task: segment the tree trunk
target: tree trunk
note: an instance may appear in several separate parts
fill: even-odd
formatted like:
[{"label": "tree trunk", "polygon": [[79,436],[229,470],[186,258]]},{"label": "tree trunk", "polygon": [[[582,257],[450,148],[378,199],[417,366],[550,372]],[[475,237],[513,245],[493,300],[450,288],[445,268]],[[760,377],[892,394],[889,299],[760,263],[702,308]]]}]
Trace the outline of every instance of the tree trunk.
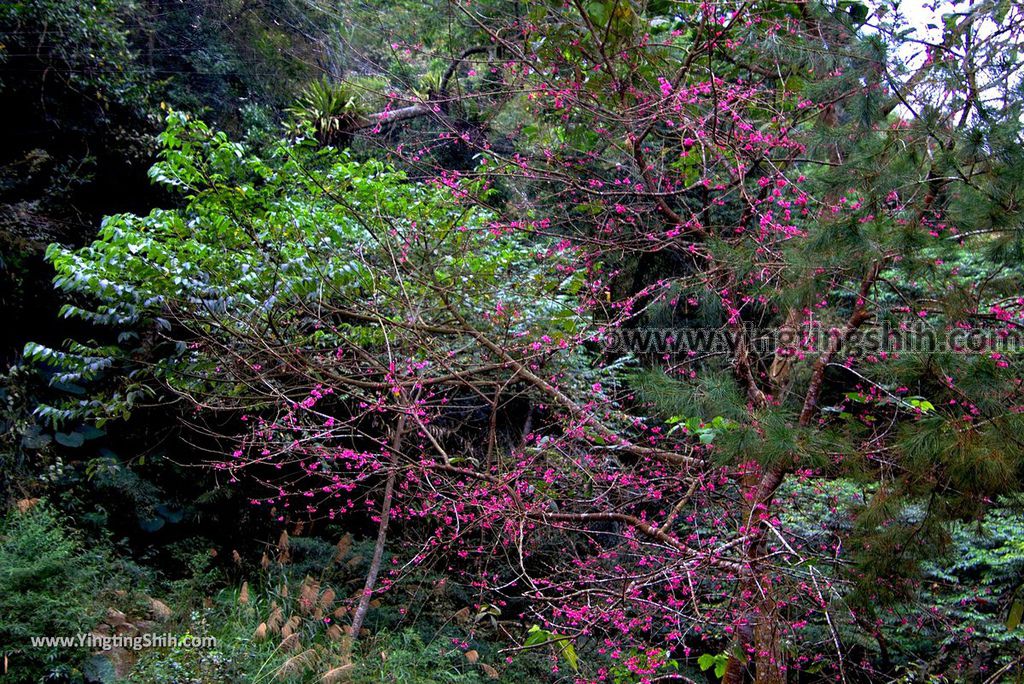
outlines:
[{"label": "tree trunk", "polygon": [[755,676],[754,680],[756,684],[786,684],[786,669],[785,658],[782,646],[780,628],[782,623],[777,604],[775,592],[775,583],[768,577],[762,584],[761,589],[762,596],[758,602],[753,638],[755,665]]},{"label": "tree trunk", "polygon": [[737,624],[730,657],[723,680],[723,684],[742,684],[751,659],[754,665],[753,680],[758,684],[781,684],[785,682],[785,660],[781,645],[780,623],[774,589],[775,580],[764,572],[760,560],[764,552],[766,530],[760,521],[770,508],[773,497],[785,478],[785,470],[776,468],[765,472],[758,478],[748,482],[753,491],[745,517],[747,530],[753,536],[747,546],[746,575],[741,584],[741,596],[751,603]]},{"label": "tree trunk", "polygon": [[399,420],[392,438],[389,468],[381,510],[378,532],[373,555],[360,600],[352,619],[350,645],[357,641],[368,610],[379,573],[386,541],[391,505],[396,478],[398,454],[401,448],[402,439],[406,418],[404,414]]}]

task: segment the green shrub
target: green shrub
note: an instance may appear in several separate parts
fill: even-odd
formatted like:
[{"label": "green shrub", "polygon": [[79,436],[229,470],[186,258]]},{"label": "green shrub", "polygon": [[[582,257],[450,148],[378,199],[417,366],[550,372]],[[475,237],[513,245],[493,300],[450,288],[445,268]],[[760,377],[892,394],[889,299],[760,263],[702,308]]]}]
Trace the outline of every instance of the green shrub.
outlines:
[{"label": "green shrub", "polygon": [[427,643],[414,628],[395,633],[378,635],[373,641],[373,649],[364,648],[364,656],[357,665],[352,681],[367,684],[371,682],[392,682],[404,684],[461,684],[482,683],[485,679],[477,668],[468,661],[461,650],[453,647],[447,640],[437,639]]},{"label": "green shrub", "polygon": [[89,631],[97,624],[103,608],[96,599],[98,587],[102,587],[106,556],[105,551],[86,548],[66,526],[52,507],[42,501],[24,512],[12,511],[4,518],[0,527],[0,649],[9,660],[7,676],[0,675],[0,681],[25,682],[55,676],[75,680],[81,677],[79,668],[88,654],[86,649],[31,646],[31,637],[48,636],[72,637]]},{"label": "green shrub", "polygon": [[217,646],[212,648],[188,645],[190,640],[213,636],[205,615],[197,611],[191,614],[187,628],[176,635],[176,645],[150,649],[143,651],[125,681],[140,684],[150,684],[156,682],[173,682],[177,684],[204,684],[208,682],[222,683],[252,681],[246,677],[246,668],[254,662],[253,654],[239,647],[239,641],[225,639],[223,633],[217,636]]},{"label": "green shrub", "polygon": [[[324,561],[316,576],[336,578],[337,583],[322,582],[307,574],[301,581],[294,574],[289,555],[306,545],[314,556],[321,550],[315,539],[289,538],[287,563],[275,561],[242,587],[237,586],[214,593],[201,609],[195,610],[168,629],[179,637],[212,637],[217,640],[214,648],[161,647],[143,651],[126,680],[133,683],[172,682],[183,684],[214,682],[344,682],[361,683],[379,682],[467,684],[488,681],[498,674],[497,663],[505,670],[497,644],[477,639],[467,641],[463,629],[450,624],[451,607],[442,615],[422,615],[417,629],[399,627],[394,619],[371,620],[395,625],[364,634],[350,655],[344,629],[348,620],[352,583],[344,580],[346,572],[330,566],[347,565],[362,544],[345,541],[331,548],[335,556]],[[386,605],[374,609],[373,616],[396,612]],[[525,681],[543,681],[535,666]],[[471,657],[466,654],[467,648],[475,652]]]}]

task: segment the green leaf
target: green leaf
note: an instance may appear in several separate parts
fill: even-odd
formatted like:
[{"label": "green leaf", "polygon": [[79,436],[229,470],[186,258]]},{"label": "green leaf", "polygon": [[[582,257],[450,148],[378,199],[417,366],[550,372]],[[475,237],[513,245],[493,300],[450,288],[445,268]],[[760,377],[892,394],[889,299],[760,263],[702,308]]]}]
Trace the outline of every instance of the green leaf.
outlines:
[{"label": "green leaf", "polygon": [[571,641],[552,632],[541,628],[537,625],[533,625],[528,631],[528,636],[524,643],[525,647],[537,646],[549,643],[553,643],[557,646],[560,656],[563,657],[574,672],[578,672],[578,656]]},{"label": "green leaf", "polygon": [[21,443],[24,448],[29,449],[41,449],[48,445],[53,439],[51,435],[43,432],[38,426],[33,425],[28,427],[22,437]]},{"label": "green leaf", "polygon": [[547,630],[543,630],[537,625],[533,625],[528,631],[528,636],[523,645],[527,647],[545,643],[550,640],[550,634]]},{"label": "green leaf", "polygon": [[165,519],[161,517],[157,516],[146,518],[140,516],[138,520],[140,528],[145,531],[151,533],[160,530],[165,524]]},{"label": "green leaf", "polygon": [[85,388],[73,383],[67,382],[56,382],[51,385],[54,389],[80,396],[85,394],[86,392]]},{"label": "green leaf", "polygon": [[867,19],[868,13],[868,7],[862,3],[858,2],[852,2],[849,6],[847,11],[852,21],[857,24],[862,24]]},{"label": "green leaf", "polygon": [[156,513],[170,523],[178,523],[184,518],[184,509],[172,505],[162,504],[158,504],[154,509]]},{"label": "green leaf", "polygon": [[1021,623],[1024,618],[1024,600],[1017,599],[1012,603],[1006,622],[1006,626],[1008,630],[1015,630]]},{"label": "green leaf", "polygon": [[559,642],[561,649],[561,654],[574,672],[579,672],[578,659],[574,646],[569,640],[565,639]]},{"label": "green leaf", "polygon": [[96,439],[105,435],[106,435],[105,430],[92,426],[87,425],[76,428],[75,432],[82,435],[85,440],[89,440]]},{"label": "green leaf", "polygon": [[81,447],[85,441],[85,436],[78,432],[66,433],[57,432],[55,436],[56,441],[63,446],[73,448]]},{"label": "green leaf", "polygon": [[726,672],[728,664],[728,658],[720,655],[716,657],[715,674],[719,679],[723,678]]},{"label": "green leaf", "polygon": [[1012,5],[1011,0],[1001,0],[998,5],[994,13],[995,21],[1000,24],[1003,23]]}]

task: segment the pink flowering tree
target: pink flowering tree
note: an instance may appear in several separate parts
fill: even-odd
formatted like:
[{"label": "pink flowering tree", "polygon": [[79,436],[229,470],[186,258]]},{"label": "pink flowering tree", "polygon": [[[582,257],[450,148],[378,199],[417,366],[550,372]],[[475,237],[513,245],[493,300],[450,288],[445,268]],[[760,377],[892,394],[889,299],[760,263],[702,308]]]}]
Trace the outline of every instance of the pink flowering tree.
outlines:
[{"label": "pink flowering tree", "polygon": [[[941,547],[950,518],[975,515],[999,494],[1017,490],[1022,453],[1020,361],[996,347],[1016,334],[1022,313],[1019,228],[1023,203],[1018,62],[1005,51],[1019,40],[1020,10],[993,3],[951,17],[926,59],[906,64],[898,53],[899,18],[856,3],[619,3],[539,4],[505,17],[502,5],[452,4],[471,48],[393,41],[391,48],[412,62],[435,50],[453,54],[437,88],[424,95],[389,90],[387,109],[343,122],[356,151],[372,144],[388,164],[300,140],[257,153],[177,113],[170,117],[154,179],[186,193],[184,209],[108,218],[97,243],[80,251],[51,250],[60,288],[95,296],[100,307],[69,314],[131,319],[169,351],[146,374],[194,404],[199,421],[223,411],[238,418],[212,468],[265,487],[251,502],[284,522],[371,513],[377,526],[375,554],[362,592],[353,599],[352,637],[358,638],[372,598],[417,568],[437,567],[475,591],[478,609],[519,623],[518,648],[549,648],[558,667],[584,680],[655,681],[685,660],[731,681],[783,682],[811,669],[838,679],[876,676],[874,660],[849,658],[852,643],[887,656],[888,606],[913,594],[916,563]],[[77,347],[76,355],[35,346],[29,352],[80,374],[82,360],[117,353]],[[688,335],[709,329],[728,343],[714,348]],[[75,407],[44,407],[56,420]]]}]

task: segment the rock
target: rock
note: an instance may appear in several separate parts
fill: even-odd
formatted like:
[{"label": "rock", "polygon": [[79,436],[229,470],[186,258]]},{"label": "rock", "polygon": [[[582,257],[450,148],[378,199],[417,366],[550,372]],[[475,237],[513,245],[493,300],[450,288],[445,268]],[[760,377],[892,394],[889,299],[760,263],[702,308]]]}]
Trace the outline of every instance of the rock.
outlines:
[{"label": "rock", "polygon": [[118,627],[126,623],[127,623],[127,616],[123,613],[112,607],[107,609],[104,619],[105,623],[116,629]]},{"label": "rock", "polygon": [[152,617],[158,621],[164,621],[169,620],[172,616],[172,611],[167,605],[158,599],[150,597],[149,600],[149,610]]},{"label": "rock", "polygon": [[112,665],[117,677],[116,681],[123,680],[133,668],[137,657],[137,653],[121,648],[117,648],[102,653],[101,655],[109,660]]},{"label": "rock", "polygon": [[139,630],[134,624],[130,623],[126,623],[116,626],[114,630],[117,635],[126,636],[133,636],[138,634]]},{"label": "rock", "polygon": [[117,681],[118,675],[114,662],[104,654],[95,654],[85,663],[84,670],[85,675],[90,682],[99,682],[103,684],[112,684]]}]

